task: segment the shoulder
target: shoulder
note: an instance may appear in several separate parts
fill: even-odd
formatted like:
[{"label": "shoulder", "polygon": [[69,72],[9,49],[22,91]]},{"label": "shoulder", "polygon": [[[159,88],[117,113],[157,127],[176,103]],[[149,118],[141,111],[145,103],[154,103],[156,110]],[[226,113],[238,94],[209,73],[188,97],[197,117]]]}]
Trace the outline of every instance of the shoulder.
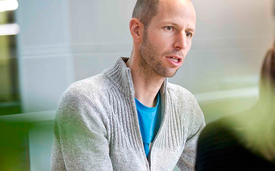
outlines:
[{"label": "shoulder", "polygon": [[209,133],[216,134],[220,134],[224,132],[225,130],[225,128],[223,120],[219,119],[221,120],[214,121],[207,124],[203,130],[201,134],[201,136],[206,135],[204,136],[208,136],[212,135]]},{"label": "shoulder", "polygon": [[170,83],[167,83],[167,89],[173,101],[177,101],[179,103],[185,103],[187,105],[198,106],[197,100],[196,99],[192,93],[183,87],[182,86]]},{"label": "shoulder", "polygon": [[184,93],[185,94],[186,93],[191,94],[188,90],[181,86],[176,84],[170,83],[168,81],[167,85],[167,89],[171,91],[176,92],[181,91],[178,93]]},{"label": "shoulder", "polygon": [[75,110],[79,111],[84,109],[86,110],[90,110],[105,111],[108,107],[108,95],[107,90],[111,88],[112,88],[112,84],[104,74],[100,74],[92,77],[81,80],[74,83],[70,85],[60,98],[58,108],[58,112],[66,111],[71,110]]},{"label": "shoulder", "polygon": [[201,130],[204,126],[205,125],[204,116],[198,103],[193,94],[186,89],[178,85],[169,83],[167,85],[167,89],[169,93],[170,97],[170,99],[178,112],[178,113],[183,119],[186,124],[189,128],[192,133],[195,132],[194,134],[199,130]]},{"label": "shoulder", "polygon": [[113,86],[107,77],[102,73],[82,80],[76,82],[72,84],[69,88],[69,90],[74,90],[87,93],[95,92],[99,92],[104,91],[111,88]]},{"label": "shoulder", "polygon": [[63,123],[65,121],[69,123],[73,122],[74,123],[78,122],[81,123],[86,123],[87,120],[99,122],[103,121],[107,123],[108,117],[108,112],[110,107],[108,95],[107,90],[112,86],[108,79],[102,74],[100,74],[95,76],[82,80],[76,82],[70,85],[67,89],[63,94],[60,99],[57,110],[56,120]]},{"label": "shoulder", "polygon": [[64,98],[75,98],[80,100],[86,97],[94,97],[98,96],[103,95],[105,91],[111,88],[112,88],[112,84],[104,74],[99,74],[94,76],[72,83],[63,94],[61,99]]},{"label": "shoulder", "polygon": [[224,116],[215,121],[211,122],[208,124],[207,125],[201,134],[202,137],[209,137],[213,138],[217,137],[222,138],[228,138],[233,139],[237,138],[240,139],[244,138],[239,136],[243,134],[242,130],[243,131],[245,129],[245,125],[243,125],[249,118],[248,111],[245,111],[241,113],[237,113]]},{"label": "shoulder", "polygon": [[230,122],[230,118],[226,117],[223,117],[218,120],[211,122],[205,126],[205,127],[201,133],[199,140],[201,142],[212,140],[217,143],[217,142],[224,141],[230,141],[234,139],[233,132],[231,128],[229,126]]}]

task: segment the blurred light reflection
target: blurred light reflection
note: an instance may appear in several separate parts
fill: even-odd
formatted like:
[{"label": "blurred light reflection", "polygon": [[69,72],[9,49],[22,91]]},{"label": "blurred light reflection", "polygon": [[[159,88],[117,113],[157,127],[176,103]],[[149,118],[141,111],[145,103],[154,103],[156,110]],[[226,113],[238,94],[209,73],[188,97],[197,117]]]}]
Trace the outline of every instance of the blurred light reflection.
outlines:
[{"label": "blurred light reflection", "polygon": [[17,35],[19,33],[20,29],[19,25],[17,24],[3,24],[5,25],[0,25],[0,36],[11,35]]},{"label": "blurred light reflection", "polygon": [[17,0],[3,0],[5,1],[0,1],[0,12],[8,11],[12,10],[16,10],[18,8],[18,4]]}]

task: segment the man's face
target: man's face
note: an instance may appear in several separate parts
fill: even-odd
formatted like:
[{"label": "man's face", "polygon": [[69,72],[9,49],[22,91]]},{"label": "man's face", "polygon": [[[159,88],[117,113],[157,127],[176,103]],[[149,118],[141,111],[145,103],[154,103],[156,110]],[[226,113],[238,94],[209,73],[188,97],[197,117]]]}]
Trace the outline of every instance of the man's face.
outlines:
[{"label": "man's face", "polygon": [[155,73],[163,77],[170,77],[174,76],[176,72],[182,64],[186,55],[190,50],[192,38],[195,32],[196,18],[195,12],[194,8],[192,4],[189,0],[160,0],[158,10],[158,14],[153,17],[149,25],[145,31],[143,35],[143,40],[140,45],[140,54],[143,60],[143,67],[148,67],[152,69]]}]

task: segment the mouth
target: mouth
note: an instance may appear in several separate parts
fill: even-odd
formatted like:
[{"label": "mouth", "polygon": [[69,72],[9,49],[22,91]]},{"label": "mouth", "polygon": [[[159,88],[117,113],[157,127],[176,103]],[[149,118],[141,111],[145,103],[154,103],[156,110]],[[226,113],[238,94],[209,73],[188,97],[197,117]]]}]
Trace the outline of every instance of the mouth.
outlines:
[{"label": "mouth", "polygon": [[167,56],[167,58],[168,58],[172,61],[176,63],[180,63],[182,60],[182,58],[178,56],[173,56],[175,55],[171,56]]}]

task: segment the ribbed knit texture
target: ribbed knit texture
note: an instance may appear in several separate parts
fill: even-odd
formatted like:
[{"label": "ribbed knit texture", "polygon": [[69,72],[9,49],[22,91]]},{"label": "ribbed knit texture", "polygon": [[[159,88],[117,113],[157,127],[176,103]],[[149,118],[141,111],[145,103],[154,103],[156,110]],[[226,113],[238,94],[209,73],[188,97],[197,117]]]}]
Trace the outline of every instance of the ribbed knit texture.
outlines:
[{"label": "ribbed knit texture", "polygon": [[185,89],[177,85],[171,84],[165,81],[160,89],[162,113],[161,125],[152,145],[148,160],[144,152],[143,143],[139,127],[138,118],[135,104],[134,89],[131,76],[131,71],[126,65],[127,58],[120,58],[113,67],[104,71],[100,74],[84,80],[79,81],[71,85],[62,96],[57,112],[56,120],[54,128],[54,143],[52,153],[52,157],[51,170],[93,170],[146,171],[173,170],[176,164],[182,170],[193,170],[195,159],[196,144],[199,133],[205,125],[203,115],[193,95]]}]

